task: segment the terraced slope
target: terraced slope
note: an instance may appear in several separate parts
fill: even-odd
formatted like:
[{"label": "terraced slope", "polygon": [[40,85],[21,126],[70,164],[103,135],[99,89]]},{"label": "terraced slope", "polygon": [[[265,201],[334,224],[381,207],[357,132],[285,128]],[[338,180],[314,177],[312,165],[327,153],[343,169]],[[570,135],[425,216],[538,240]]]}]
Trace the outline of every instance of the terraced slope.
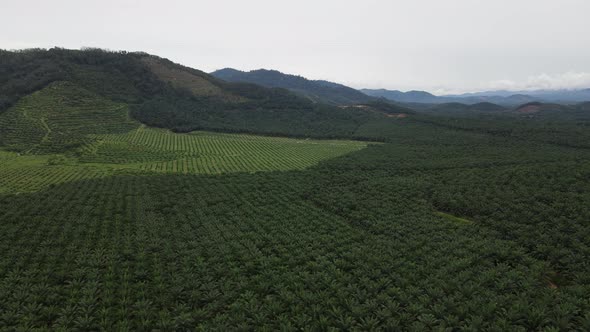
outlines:
[{"label": "terraced slope", "polygon": [[55,82],[43,89],[23,98],[13,107],[0,115],[0,145],[9,150],[28,153],[38,153],[60,152],[76,148],[91,142],[88,134],[122,133],[137,128],[139,124],[129,118],[127,106],[110,101],[68,82]]}]

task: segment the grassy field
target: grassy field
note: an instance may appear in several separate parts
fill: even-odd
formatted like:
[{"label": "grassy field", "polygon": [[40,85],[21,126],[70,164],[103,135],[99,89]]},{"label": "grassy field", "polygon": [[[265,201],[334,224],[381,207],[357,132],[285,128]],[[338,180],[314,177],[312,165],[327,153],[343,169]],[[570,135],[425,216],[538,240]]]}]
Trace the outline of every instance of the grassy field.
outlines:
[{"label": "grassy field", "polygon": [[30,192],[61,183],[108,176],[113,174],[147,172],[195,174],[218,174],[240,172],[299,170],[312,166],[323,160],[340,156],[367,147],[365,142],[296,139],[235,134],[227,134],[204,132],[195,132],[187,134],[178,134],[165,130],[142,127],[127,133],[121,134],[91,135],[87,138],[90,143],[85,145],[75,153],[32,155],[0,150],[0,192]]}]

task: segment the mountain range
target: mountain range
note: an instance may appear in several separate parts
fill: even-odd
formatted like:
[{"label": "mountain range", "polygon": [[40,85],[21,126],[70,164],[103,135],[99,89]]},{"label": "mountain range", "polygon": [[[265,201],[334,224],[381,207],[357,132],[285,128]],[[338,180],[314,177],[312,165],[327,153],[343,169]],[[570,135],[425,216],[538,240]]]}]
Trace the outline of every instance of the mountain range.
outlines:
[{"label": "mountain range", "polygon": [[450,95],[437,96],[425,91],[412,91],[404,92],[397,90],[375,89],[364,89],[359,90],[369,96],[385,98],[392,101],[407,103],[422,103],[431,104],[452,103],[475,104],[485,102],[493,103],[509,107],[532,102],[575,103],[590,101],[590,89],[568,90],[544,90],[522,91],[508,91],[504,90]]},{"label": "mountain range", "polygon": [[363,89],[359,90],[340,84],[323,80],[310,80],[298,75],[286,74],[276,70],[261,69],[249,71],[243,71],[231,68],[226,68],[209,73],[214,77],[229,82],[245,82],[271,88],[285,88],[316,103],[323,103],[335,105],[346,105],[366,103],[377,98],[383,98],[394,102],[406,104],[437,104],[458,103],[467,104],[492,103],[508,107],[512,107],[532,102],[545,102],[569,104],[590,101],[590,89],[568,90],[548,90],[514,91],[501,90],[438,96],[426,91],[415,90],[404,92],[398,90],[376,89]]},{"label": "mountain range", "polygon": [[312,101],[317,102],[337,105],[350,104],[354,104],[368,102],[373,99],[365,94],[355,89],[340,84],[322,80],[310,80],[300,76],[287,74],[274,70],[260,69],[246,72],[230,68],[225,68],[211,73],[212,76],[230,82],[247,82],[271,88],[282,88],[287,89]]}]

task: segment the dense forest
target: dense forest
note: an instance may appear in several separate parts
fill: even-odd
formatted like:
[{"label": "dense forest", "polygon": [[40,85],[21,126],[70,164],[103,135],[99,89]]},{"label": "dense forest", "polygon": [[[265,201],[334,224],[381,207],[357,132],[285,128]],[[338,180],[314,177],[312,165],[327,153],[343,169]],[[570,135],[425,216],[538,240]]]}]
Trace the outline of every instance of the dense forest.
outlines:
[{"label": "dense forest", "polygon": [[0,116],[0,286],[0,330],[134,330],[211,330],[504,331],[590,331],[590,156],[588,131],[590,115],[587,103],[572,106],[524,105],[526,112],[487,105],[412,110],[379,100],[338,107],[311,103],[285,90],[224,82],[201,72],[141,53],[51,49],[1,53],[0,84],[3,106]]}]

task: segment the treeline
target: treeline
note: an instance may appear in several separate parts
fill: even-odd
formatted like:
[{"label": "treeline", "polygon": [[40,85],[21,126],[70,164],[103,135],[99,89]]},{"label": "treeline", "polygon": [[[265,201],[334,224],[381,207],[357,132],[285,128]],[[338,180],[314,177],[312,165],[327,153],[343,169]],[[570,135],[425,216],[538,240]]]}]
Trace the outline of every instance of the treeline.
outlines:
[{"label": "treeline", "polygon": [[249,102],[232,105],[217,101],[213,98],[197,98],[193,97],[175,98],[158,97],[132,108],[133,117],[150,126],[166,128],[179,132],[187,132],[195,130],[207,130],[264,134],[282,136],[328,138],[349,138],[353,136],[360,125],[368,121],[380,117],[358,110],[341,110],[330,106],[320,105],[314,105],[307,108],[289,108],[289,103],[281,104],[276,100],[256,102]]}]

